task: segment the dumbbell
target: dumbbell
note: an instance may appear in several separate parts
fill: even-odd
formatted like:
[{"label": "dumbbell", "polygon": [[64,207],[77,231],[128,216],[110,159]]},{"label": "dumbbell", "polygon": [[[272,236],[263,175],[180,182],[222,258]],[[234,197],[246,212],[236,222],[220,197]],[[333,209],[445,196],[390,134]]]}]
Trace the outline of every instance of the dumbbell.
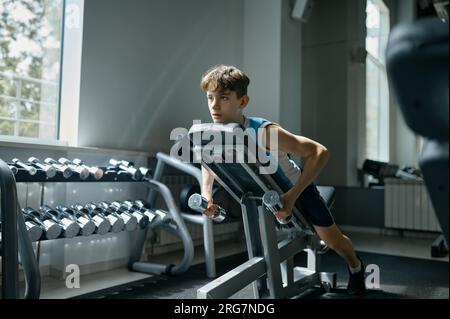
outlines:
[{"label": "dumbbell", "polygon": [[[265,193],[262,198],[262,201],[266,208],[270,211],[275,214],[278,211],[283,209],[280,196],[279,195],[276,191],[270,190]],[[278,222],[281,224],[287,224],[291,221],[292,217],[292,215],[291,214],[287,220],[286,220],[276,217]]]},{"label": "dumbbell", "polygon": [[54,208],[58,211],[64,214],[78,224],[80,228],[80,235],[84,236],[88,236],[92,234],[95,230],[95,225],[93,221],[92,222],[87,212],[88,211],[76,210],[72,209],[64,205],[58,205]]},{"label": "dumbbell", "polygon": [[8,165],[8,166],[13,174],[14,175],[16,175],[18,171],[18,168],[16,166]]},{"label": "dumbbell", "polygon": [[85,205],[84,208],[88,210],[90,215],[97,227],[96,233],[101,235],[105,234],[110,231],[117,233],[123,229],[124,225],[123,220],[118,216],[114,214],[108,216],[103,208],[96,204],[91,202]]},{"label": "dumbbell", "polygon": [[42,237],[43,233],[43,231],[41,227],[32,221],[28,220],[29,221],[25,221],[25,225],[31,241],[33,241],[31,242],[37,241]]},{"label": "dumbbell", "polygon": [[58,238],[62,232],[62,227],[49,217],[43,216],[37,211],[30,207],[22,208],[22,212],[25,218],[25,220],[32,221],[39,225],[42,229],[44,233],[44,237],[49,240]]},{"label": "dumbbell", "polygon": [[32,218],[27,216],[22,209],[22,214],[24,218],[26,228],[29,235],[30,239],[32,242],[37,241],[41,238],[43,234],[43,230],[39,224],[35,222]]},{"label": "dumbbell", "polygon": [[125,211],[135,217],[139,226],[140,229],[144,229],[148,226],[149,222],[149,217],[145,215],[139,211],[131,208],[133,208],[123,202],[115,201],[111,203],[111,204],[119,209],[123,211]]},{"label": "dumbbell", "polygon": [[[203,197],[199,194],[197,193],[191,195],[188,200],[188,205],[191,209],[196,211],[202,213],[208,208],[208,201]],[[226,215],[226,211],[221,207],[217,205],[218,207],[218,213],[214,216],[210,217],[213,221],[221,222],[225,219]]]},{"label": "dumbbell", "polygon": [[158,220],[159,218],[164,225],[164,223],[168,223],[172,220],[170,216],[169,212],[166,211],[161,209],[155,209],[157,210],[153,210],[153,211],[158,218]]},{"label": "dumbbell", "polygon": [[125,230],[129,231],[133,231],[138,227],[138,223],[137,218],[129,213],[124,209],[122,209],[121,205],[117,202],[110,203],[106,202],[109,204],[110,209],[114,210],[124,221],[125,225]]},{"label": "dumbbell", "polygon": [[[111,205],[109,202],[101,202],[96,205],[104,210],[103,214],[110,220],[112,227],[112,231],[116,233],[125,229],[128,229],[133,228],[133,221],[131,221],[131,226],[126,227],[127,222],[130,223],[130,219],[127,215],[122,215],[115,210]],[[137,220],[134,223],[134,228],[136,228],[137,224]]]},{"label": "dumbbell", "polygon": [[30,157],[28,160],[29,163],[42,170],[47,174],[45,175],[49,178],[52,178],[56,175],[57,171],[55,167],[51,165],[41,163],[40,160],[35,157]]},{"label": "dumbbell", "polygon": [[55,160],[51,158],[47,158],[43,161],[46,163],[55,167],[58,171],[62,172],[64,178],[69,178],[72,176],[73,172],[70,168],[65,165],[63,165],[59,163]]},{"label": "dumbbell", "polygon": [[159,209],[154,210],[148,207],[148,205],[145,201],[141,200],[138,200],[134,201],[134,204],[140,208],[140,211],[145,213],[146,214],[152,214],[155,216],[154,219],[151,219],[153,223],[161,223],[163,224],[168,223],[172,220],[169,213],[163,210]]},{"label": "dumbbell", "polygon": [[[130,168],[134,168],[134,163],[123,160],[119,161],[112,159],[111,158],[110,163],[110,164],[116,167],[119,165],[123,165],[125,167]],[[141,174],[143,178],[151,178],[151,170],[145,167],[139,167],[139,169],[138,169]],[[111,160],[114,162],[112,164]]]},{"label": "dumbbell", "polygon": [[[115,161],[121,165],[128,167],[134,167],[134,162],[132,162],[124,160],[115,160]],[[114,165],[116,164],[111,164]],[[115,159],[111,159],[113,160]]]},{"label": "dumbbell", "polygon": [[139,170],[143,177],[143,179],[150,179],[151,177],[151,170],[148,168],[144,167],[140,167]]},{"label": "dumbbell", "polygon": [[82,166],[79,166],[74,164],[69,160],[66,158],[62,157],[57,161],[61,164],[65,165],[71,169],[73,171],[74,171],[79,174],[80,178],[80,179],[84,180],[88,178],[90,174],[89,170],[86,168]]},{"label": "dumbbell", "polygon": [[88,166],[83,163],[84,162],[77,158],[74,158],[72,162],[76,165],[86,168],[93,177],[97,180],[101,179],[102,178],[104,173],[102,169],[98,167],[94,166]]},{"label": "dumbbell", "polygon": [[15,165],[20,167],[26,170],[31,175],[35,175],[37,173],[37,169],[34,167],[26,164],[22,162],[17,158],[12,159],[12,161]]},{"label": "dumbbell", "polygon": [[[201,191],[200,186],[195,184],[185,184],[181,189],[179,193],[179,206],[181,211],[184,212],[192,212],[192,211],[189,207],[188,203],[189,197],[193,194],[202,192]],[[212,194],[213,192],[213,195],[215,190],[213,186],[213,189]]]},{"label": "dumbbell", "polygon": [[124,201],[123,203],[127,209],[139,212],[139,213],[143,214],[148,217],[149,221],[149,223],[152,223],[156,218],[157,220],[157,214],[152,210],[148,208],[144,207],[144,205],[141,200],[142,205],[140,205],[134,202],[130,201],[126,200],[128,201]]},{"label": "dumbbell", "polygon": [[137,180],[141,180],[143,176],[141,171],[133,167],[133,163],[132,162],[122,161],[124,160],[120,161],[114,159],[110,159],[109,163],[116,168],[121,170],[131,175],[132,179]]},{"label": "dumbbell", "polygon": [[320,240],[319,243],[319,249],[317,251],[318,254],[321,255],[326,253],[327,251],[328,253],[329,248],[325,242],[326,241]]},{"label": "dumbbell", "polygon": [[94,232],[97,234],[102,235],[107,233],[111,229],[111,225],[108,219],[102,214],[102,210],[101,209],[96,207],[96,206],[89,205],[89,204],[83,207],[83,206],[77,203],[70,206],[74,210],[82,212],[86,214],[94,224],[95,228]]},{"label": "dumbbell", "polygon": [[80,227],[76,222],[69,218],[63,213],[55,210],[48,205],[44,205],[40,207],[40,212],[42,216],[53,219],[57,223],[62,226],[62,236],[68,238],[72,238],[76,236],[80,231]]}]

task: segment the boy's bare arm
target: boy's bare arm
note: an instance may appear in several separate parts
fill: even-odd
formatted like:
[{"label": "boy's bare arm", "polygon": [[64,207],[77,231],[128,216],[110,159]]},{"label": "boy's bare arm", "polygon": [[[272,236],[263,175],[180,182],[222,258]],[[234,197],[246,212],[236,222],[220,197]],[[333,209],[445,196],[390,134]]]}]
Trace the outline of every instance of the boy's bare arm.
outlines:
[{"label": "boy's bare arm", "polygon": [[201,168],[202,174],[202,187],[201,192],[203,197],[205,197],[209,202],[212,198],[212,190],[214,181],[214,177],[207,169],[202,166]]},{"label": "boy's bare arm", "polygon": [[202,166],[201,171],[202,169],[202,185],[201,194],[208,202],[208,209],[203,212],[205,215],[209,216],[213,216],[217,213],[216,209],[216,205],[213,203],[213,199],[212,192],[214,181],[214,176],[206,169]]},{"label": "boy's bare arm", "polygon": [[[271,149],[276,146],[281,151],[298,156],[304,159],[304,164],[303,171],[299,178],[294,185],[288,192],[290,196],[295,201],[309,184],[318,176],[325,166],[329,159],[330,155],[326,147],[317,142],[302,136],[293,134],[279,126],[274,124],[266,126],[266,138],[267,148]],[[279,145],[271,145],[270,140],[270,134],[277,134],[278,139],[277,144]]]}]

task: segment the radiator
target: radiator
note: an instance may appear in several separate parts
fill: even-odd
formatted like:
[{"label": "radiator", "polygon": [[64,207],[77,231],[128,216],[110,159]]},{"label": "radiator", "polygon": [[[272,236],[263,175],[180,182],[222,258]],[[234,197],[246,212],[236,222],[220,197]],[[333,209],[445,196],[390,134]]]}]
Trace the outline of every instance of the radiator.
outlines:
[{"label": "radiator", "polygon": [[423,181],[404,180],[394,179],[385,179],[385,227],[398,229],[409,230],[432,231],[441,232],[441,230],[429,197],[428,192]]}]

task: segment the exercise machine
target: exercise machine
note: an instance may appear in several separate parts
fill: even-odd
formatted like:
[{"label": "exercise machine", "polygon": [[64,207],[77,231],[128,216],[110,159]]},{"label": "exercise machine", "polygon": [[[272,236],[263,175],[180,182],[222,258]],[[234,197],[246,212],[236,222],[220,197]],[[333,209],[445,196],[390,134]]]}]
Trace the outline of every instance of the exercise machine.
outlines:
[{"label": "exercise machine", "polygon": [[[419,165],[423,175],[426,187],[443,232],[441,239],[441,247],[447,246],[442,240],[449,240],[449,201],[448,197],[449,185],[449,145],[449,101],[448,64],[449,48],[448,1],[441,1],[446,3],[446,19],[432,18],[425,18],[409,23],[398,25],[390,34],[386,51],[387,73],[406,123],[411,130],[426,138],[419,160]],[[439,246],[439,240],[435,245]]]},{"label": "exercise machine", "polygon": [[[336,274],[320,272],[320,257],[327,249],[307,220],[303,217],[298,207],[294,207],[292,219],[285,225],[278,223],[272,211],[281,208],[279,195],[287,191],[288,187],[277,170],[271,172],[269,155],[257,145],[255,136],[242,134],[242,127],[236,123],[228,124],[198,124],[191,127],[189,134],[192,162],[200,161],[202,165],[213,174],[220,185],[226,189],[231,196],[241,204],[243,223],[249,260],[200,288],[197,293],[197,298],[228,298],[251,283],[255,298],[290,298],[298,295],[310,288],[320,286],[328,290],[336,286]],[[302,251],[307,251],[307,267],[294,266],[294,256]],[[321,188],[322,196],[329,206],[333,203],[334,188]]]}]

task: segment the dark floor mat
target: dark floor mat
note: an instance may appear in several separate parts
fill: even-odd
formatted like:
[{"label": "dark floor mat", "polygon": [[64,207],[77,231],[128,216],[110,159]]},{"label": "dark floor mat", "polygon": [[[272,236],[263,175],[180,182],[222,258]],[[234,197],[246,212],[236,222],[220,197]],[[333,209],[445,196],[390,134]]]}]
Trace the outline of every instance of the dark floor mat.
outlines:
[{"label": "dark floor mat", "polygon": [[[449,283],[448,276],[449,264],[446,262],[369,253],[359,253],[366,265],[376,265],[379,270],[379,289],[369,289],[364,299],[420,298],[449,298]],[[75,298],[110,298],[133,299],[196,299],[197,289],[212,281],[205,274],[205,264],[192,266],[185,274],[174,276],[158,276],[141,280],[95,292],[82,295]],[[337,273],[338,280],[337,287],[327,294],[321,289],[311,289],[298,297],[307,298],[346,299],[352,298],[346,294],[345,289],[348,276],[345,264],[341,258],[332,251],[322,256],[322,271]],[[246,253],[218,259],[216,264],[218,276],[223,274],[246,261]],[[249,299],[253,298],[251,286],[247,286],[230,298]],[[295,259],[295,264],[302,266],[306,263],[306,254],[298,254]]]}]

